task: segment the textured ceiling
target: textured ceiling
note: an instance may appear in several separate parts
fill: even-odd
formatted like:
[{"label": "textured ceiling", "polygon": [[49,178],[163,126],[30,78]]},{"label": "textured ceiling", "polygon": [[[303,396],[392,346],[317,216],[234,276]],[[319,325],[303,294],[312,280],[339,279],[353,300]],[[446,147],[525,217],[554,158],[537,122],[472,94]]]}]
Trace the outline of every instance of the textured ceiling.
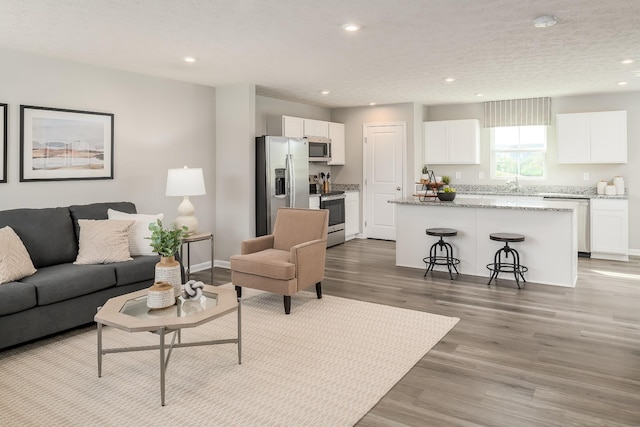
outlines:
[{"label": "textured ceiling", "polygon": [[[489,100],[596,93],[640,91],[640,0],[233,0],[0,0],[0,47],[213,86],[256,83],[259,94],[329,107],[412,102],[429,105],[479,102]],[[545,13],[558,16],[558,24],[546,29],[533,28],[533,19]],[[345,33],[340,26],[351,20],[364,26],[358,33]],[[199,59],[194,65],[183,62],[181,58],[189,54]],[[623,66],[619,61],[630,57],[637,62]],[[332,92],[326,97],[318,93],[325,88]],[[454,83],[444,83],[446,77],[457,78]],[[618,81],[628,81],[628,86],[618,86]]]}]

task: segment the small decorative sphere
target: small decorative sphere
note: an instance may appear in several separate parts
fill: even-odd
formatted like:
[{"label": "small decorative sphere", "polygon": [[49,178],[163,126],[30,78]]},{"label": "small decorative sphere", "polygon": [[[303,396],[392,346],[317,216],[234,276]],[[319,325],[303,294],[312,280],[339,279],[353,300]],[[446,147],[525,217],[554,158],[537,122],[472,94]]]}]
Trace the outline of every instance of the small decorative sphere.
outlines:
[{"label": "small decorative sphere", "polygon": [[204,284],[200,281],[190,280],[184,285],[182,295],[184,299],[198,299],[202,296]]}]

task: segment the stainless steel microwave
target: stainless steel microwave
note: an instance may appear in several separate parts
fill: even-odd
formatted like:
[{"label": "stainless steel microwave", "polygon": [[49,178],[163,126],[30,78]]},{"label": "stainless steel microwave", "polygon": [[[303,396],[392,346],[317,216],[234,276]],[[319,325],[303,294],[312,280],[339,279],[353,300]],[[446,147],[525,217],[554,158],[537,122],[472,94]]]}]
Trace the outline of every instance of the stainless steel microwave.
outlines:
[{"label": "stainless steel microwave", "polygon": [[309,161],[322,162],[326,162],[331,160],[331,141],[329,138],[321,137],[317,137],[307,136],[309,151]]}]

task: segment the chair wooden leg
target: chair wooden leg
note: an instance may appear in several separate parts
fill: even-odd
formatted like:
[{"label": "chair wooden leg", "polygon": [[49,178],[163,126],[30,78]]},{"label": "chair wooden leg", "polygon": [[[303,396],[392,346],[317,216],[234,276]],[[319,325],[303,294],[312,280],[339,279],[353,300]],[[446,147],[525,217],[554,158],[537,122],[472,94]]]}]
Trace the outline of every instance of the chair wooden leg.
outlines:
[{"label": "chair wooden leg", "polygon": [[238,286],[235,286],[235,289],[237,294],[237,298],[241,298],[242,296],[242,287]]},{"label": "chair wooden leg", "polygon": [[322,295],[321,282],[317,282],[315,286],[316,286],[316,290],[317,298],[320,299],[322,298]]},{"label": "chair wooden leg", "polygon": [[285,312],[286,314],[290,314],[291,306],[291,296],[286,296],[285,294],[284,299],[284,306]]}]

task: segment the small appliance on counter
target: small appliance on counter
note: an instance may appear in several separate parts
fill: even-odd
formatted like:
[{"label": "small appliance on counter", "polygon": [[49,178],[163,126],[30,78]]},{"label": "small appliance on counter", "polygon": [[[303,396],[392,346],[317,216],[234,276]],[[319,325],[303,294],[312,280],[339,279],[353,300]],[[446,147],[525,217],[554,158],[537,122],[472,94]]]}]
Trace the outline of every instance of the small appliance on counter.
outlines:
[{"label": "small appliance on counter", "polygon": [[318,194],[318,176],[316,175],[309,175],[309,194]]}]

